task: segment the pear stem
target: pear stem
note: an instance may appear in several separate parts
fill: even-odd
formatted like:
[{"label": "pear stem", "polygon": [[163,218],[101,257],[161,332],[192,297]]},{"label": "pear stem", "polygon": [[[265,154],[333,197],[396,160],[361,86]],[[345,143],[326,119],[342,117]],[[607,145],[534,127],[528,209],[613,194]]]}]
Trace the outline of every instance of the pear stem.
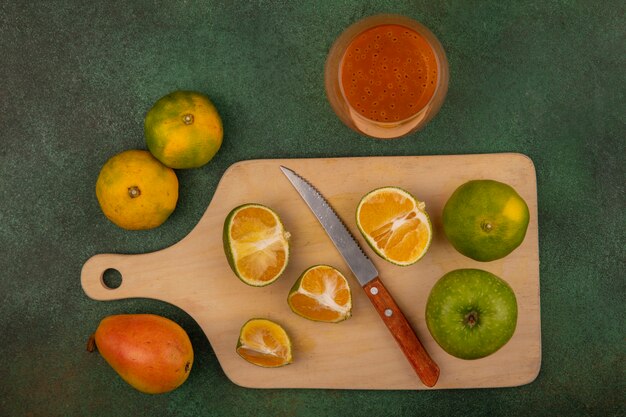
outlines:
[{"label": "pear stem", "polygon": [[90,353],[95,351],[96,349],[95,334],[92,334],[89,338],[87,342],[87,351],[90,352]]}]

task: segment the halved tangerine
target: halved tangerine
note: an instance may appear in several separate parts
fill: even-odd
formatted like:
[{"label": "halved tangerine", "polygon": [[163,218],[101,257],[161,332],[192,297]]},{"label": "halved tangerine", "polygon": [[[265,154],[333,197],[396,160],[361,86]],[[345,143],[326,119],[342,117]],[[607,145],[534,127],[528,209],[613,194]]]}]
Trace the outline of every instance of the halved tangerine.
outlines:
[{"label": "halved tangerine", "polygon": [[317,265],[306,270],[295,283],[288,296],[288,304],[295,313],[305,318],[316,321],[336,323],[348,319],[351,315],[352,301],[350,288],[346,279],[337,269],[326,265]]},{"label": "halved tangerine", "polygon": [[225,252],[230,266],[234,273],[245,283],[252,286],[263,286],[271,284],[282,274],[286,267],[289,257],[288,233],[284,229],[283,225],[278,215],[271,209],[259,204],[245,204],[232,210],[225,220],[223,238]]},{"label": "halved tangerine", "polygon": [[278,324],[270,320],[256,318],[248,321],[242,326],[238,342],[236,348],[237,353],[244,359],[253,364],[264,367],[278,367],[286,365],[293,361],[290,338],[284,329]]},{"label": "halved tangerine", "polygon": [[376,253],[384,259],[392,263],[403,266],[410,265],[416,262],[424,256],[432,240],[432,226],[428,215],[425,210],[425,203],[419,201],[408,192],[396,187],[383,187],[372,191],[363,197],[357,208],[356,217],[358,228],[368,243]]}]

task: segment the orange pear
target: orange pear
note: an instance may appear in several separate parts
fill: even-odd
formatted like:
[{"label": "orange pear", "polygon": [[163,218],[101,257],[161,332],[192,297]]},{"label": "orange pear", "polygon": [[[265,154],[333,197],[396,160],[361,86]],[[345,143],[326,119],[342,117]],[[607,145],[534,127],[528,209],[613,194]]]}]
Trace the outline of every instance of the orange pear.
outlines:
[{"label": "orange pear", "polygon": [[164,317],[148,314],[112,315],[103,319],[88,344],[88,350],[93,351],[96,347],[102,356],[125,381],[138,390],[145,393],[154,394],[169,392],[175,389],[185,382],[190,372],[193,362],[193,349],[189,338],[185,331],[176,323]]}]

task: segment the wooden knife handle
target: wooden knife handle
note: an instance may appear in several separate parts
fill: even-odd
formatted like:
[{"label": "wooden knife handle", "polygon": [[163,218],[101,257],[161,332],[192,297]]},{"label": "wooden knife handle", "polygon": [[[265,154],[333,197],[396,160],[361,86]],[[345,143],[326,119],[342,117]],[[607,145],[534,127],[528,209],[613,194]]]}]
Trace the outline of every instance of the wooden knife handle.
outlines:
[{"label": "wooden knife handle", "polygon": [[404,315],[382,283],[378,276],[363,287],[378,312],[399,345],[411,365],[425,386],[431,387],[435,385],[438,379],[440,371],[437,365],[428,354]]}]

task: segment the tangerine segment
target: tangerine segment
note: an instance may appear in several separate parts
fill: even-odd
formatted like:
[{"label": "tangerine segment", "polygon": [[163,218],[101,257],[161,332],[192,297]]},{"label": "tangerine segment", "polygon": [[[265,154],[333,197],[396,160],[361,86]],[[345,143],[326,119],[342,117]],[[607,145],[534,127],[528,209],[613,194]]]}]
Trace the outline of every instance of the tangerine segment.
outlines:
[{"label": "tangerine segment", "polygon": [[290,338],[284,329],[278,324],[272,321],[265,319],[251,319],[242,326],[236,349],[237,353],[244,359],[253,364],[264,367],[279,367],[291,363],[293,359],[292,355]]},{"label": "tangerine segment", "polygon": [[232,210],[225,222],[225,251],[232,269],[241,280],[250,285],[257,286],[267,285],[275,281],[282,273],[287,265],[289,250],[286,233],[277,214],[267,207],[256,204],[248,204]]},{"label": "tangerine segment", "polygon": [[292,310],[298,315],[311,320],[325,322],[337,322],[345,320],[351,316],[352,301],[350,288],[346,279],[340,272],[331,266],[323,265],[317,265],[306,270],[293,286],[288,297],[288,302]]},{"label": "tangerine segment", "polygon": [[412,195],[401,189],[394,187],[383,187],[368,193],[361,201],[357,209],[357,226],[368,243],[377,254],[390,262],[400,265],[409,265],[416,262],[426,253],[432,238],[432,228],[429,217],[425,210],[425,204],[416,200]]}]

